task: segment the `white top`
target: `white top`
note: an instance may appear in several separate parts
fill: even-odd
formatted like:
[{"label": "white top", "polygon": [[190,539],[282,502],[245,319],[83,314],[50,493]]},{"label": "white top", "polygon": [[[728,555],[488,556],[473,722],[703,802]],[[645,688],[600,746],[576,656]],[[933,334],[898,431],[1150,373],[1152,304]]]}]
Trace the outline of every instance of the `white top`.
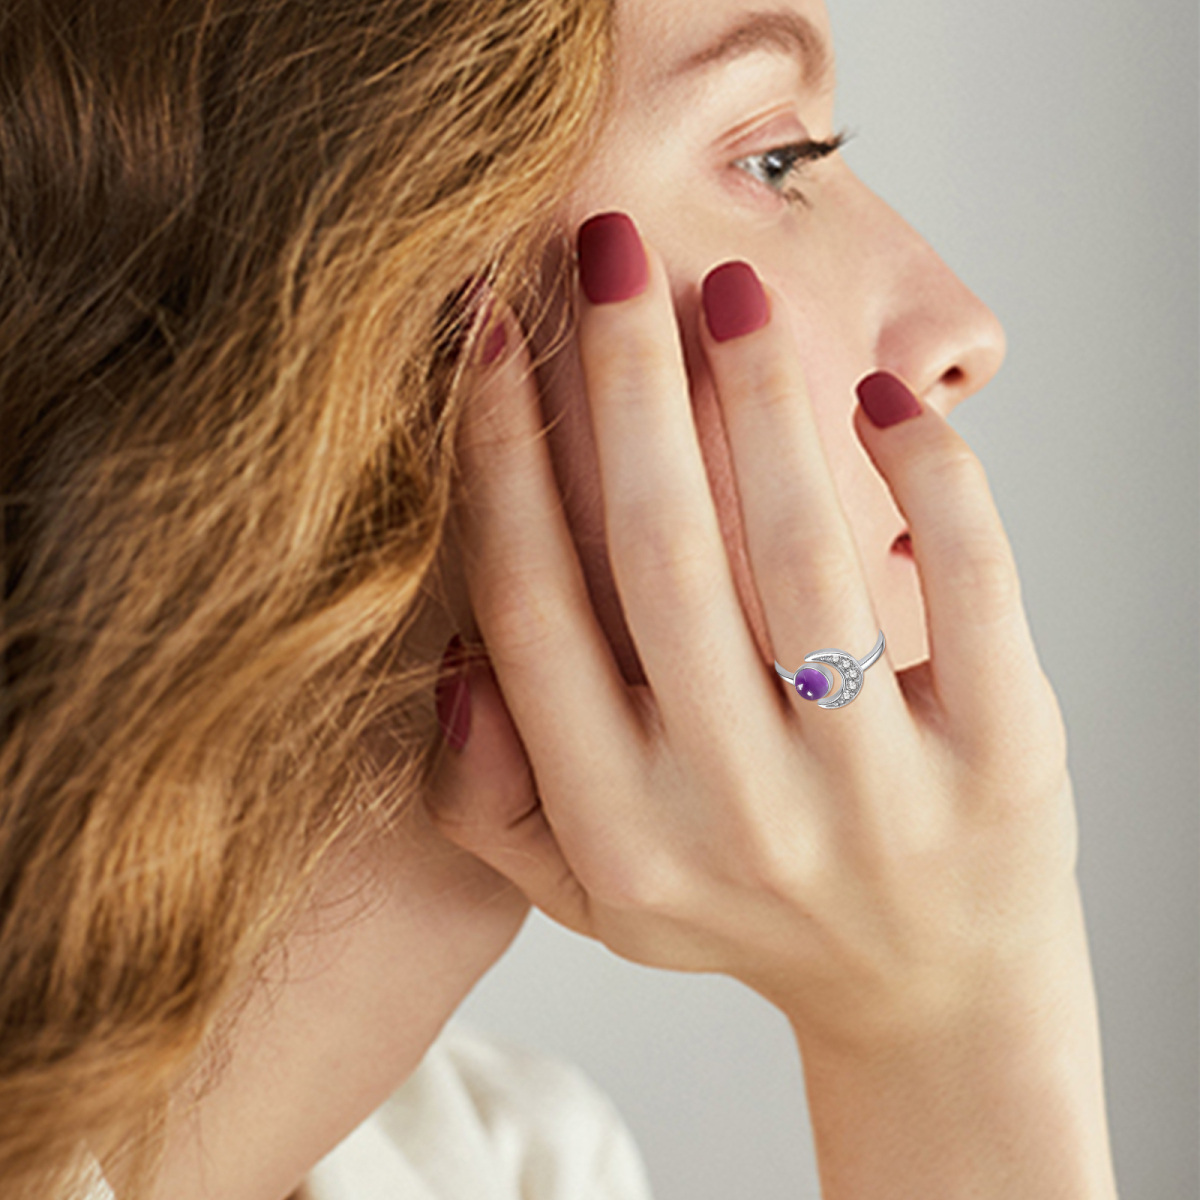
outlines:
[{"label": "white top", "polygon": [[[652,1200],[646,1169],[632,1135],[609,1098],[577,1065],[511,1044],[457,1021],[446,1026],[411,1076],[377,1110],[312,1168],[296,1195],[302,1200]],[[97,1166],[85,1200],[115,1200]]]}]

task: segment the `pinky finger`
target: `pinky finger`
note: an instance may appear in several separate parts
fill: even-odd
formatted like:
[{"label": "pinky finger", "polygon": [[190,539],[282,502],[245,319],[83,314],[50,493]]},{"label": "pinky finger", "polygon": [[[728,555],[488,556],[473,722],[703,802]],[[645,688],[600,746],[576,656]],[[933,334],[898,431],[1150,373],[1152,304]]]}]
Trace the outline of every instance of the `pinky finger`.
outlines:
[{"label": "pinky finger", "polygon": [[549,917],[578,933],[589,934],[588,897],[563,855],[543,809],[524,749],[490,664],[484,659],[469,663],[463,676],[469,694],[470,734],[460,750],[445,749],[424,798],[425,811],[443,837],[479,859],[508,880]]},{"label": "pinky finger", "polygon": [[[908,522],[914,557],[920,577],[929,635],[931,680],[947,724],[963,741],[981,751],[1013,750],[1028,736],[1044,737],[1045,704],[1056,705],[1040,664],[1025,613],[1016,563],[982,465],[965,441],[932,406],[922,405],[898,377],[879,371],[859,384],[860,403],[852,417],[856,432]],[[867,404],[875,414],[914,413],[882,428],[868,416]]]}]

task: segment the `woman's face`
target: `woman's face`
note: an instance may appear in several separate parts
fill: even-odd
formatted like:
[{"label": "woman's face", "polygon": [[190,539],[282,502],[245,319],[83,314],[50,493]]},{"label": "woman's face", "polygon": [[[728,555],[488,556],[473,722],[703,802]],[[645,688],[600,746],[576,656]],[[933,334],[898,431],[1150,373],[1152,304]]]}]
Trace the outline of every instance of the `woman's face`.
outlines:
[{"label": "woman's face", "polygon": [[[834,91],[828,14],[821,0],[704,0],[617,0],[617,104],[599,147],[561,217],[571,234],[588,215],[614,209],[626,211],[665,260],[671,280],[693,397],[695,423],[738,588],[765,663],[774,661],[742,536],[736,487],[718,403],[696,333],[702,280],[711,267],[733,258],[744,259],[787,297],[816,421],[894,665],[897,670],[928,657],[919,581],[910,555],[892,548],[905,523],[850,425],[857,380],[877,368],[892,371],[943,414],[992,378],[1004,355],[1004,333],[994,314],[963,285],[924,240],[860,181],[837,153],[786,175],[788,160],[769,151],[834,135]],[[594,604],[628,683],[645,683],[606,558],[598,467],[577,351],[573,340],[538,370],[556,469]],[[533,348],[543,352],[567,296],[553,251],[543,269],[554,308]],[[813,646],[845,644],[848,629],[812,629]],[[784,198],[789,189],[801,190],[810,206]]]}]

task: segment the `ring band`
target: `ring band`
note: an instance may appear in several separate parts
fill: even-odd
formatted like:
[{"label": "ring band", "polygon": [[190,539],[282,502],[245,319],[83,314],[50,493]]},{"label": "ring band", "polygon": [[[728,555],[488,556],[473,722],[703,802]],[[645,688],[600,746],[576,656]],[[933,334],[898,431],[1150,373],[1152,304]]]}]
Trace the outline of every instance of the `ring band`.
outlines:
[{"label": "ring band", "polygon": [[[819,707],[829,709],[847,706],[861,693],[865,671],[879,659],[885,647],[884,633],[880,629],[877,643],[861,661],[844,651],[836,649],[822,649],[806,655],[804,661],[815,665],[790,673],[775,660],[776,672],[794,686],[803,699],[817,701]],[[836,667],[841,676],[842,683],[835,688],[833,675],[826,663]]]}]

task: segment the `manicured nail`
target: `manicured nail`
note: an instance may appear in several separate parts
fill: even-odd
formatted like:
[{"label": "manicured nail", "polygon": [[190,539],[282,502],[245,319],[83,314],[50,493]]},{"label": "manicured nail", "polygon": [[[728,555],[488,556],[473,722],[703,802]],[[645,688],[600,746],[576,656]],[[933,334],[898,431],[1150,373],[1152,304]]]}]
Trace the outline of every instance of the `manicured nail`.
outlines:
[{"label": "manicured nail", "polygon": [[483,275],[474,275],[466,279],[444,302],[442,319],[445,325],[440,337],[439,349],[447,358],[454,359],[461,354],[465,340],[475,321],[479,299],[484,287]]},{"label": "manicured nail", "polygon": [[[504,351],[507,341],[505,326],[502,321],[497,320],[488,333],[484,342],[481,354],[481,363],[485,366],[490,365],[498,359]],[[492,308],[489,301],[488,311],[481,317],[481,322],[485,322],[491,318]]]},{"label": "manicured nail", "polygon": [[456,633],[448,643],[443,655],[440,674],[435,689],[436,708],[441,732],[446,741],[456,750],[462,750],[469,734],[471,716],[469,690],[463,668],[463,643],[460,635]]},{"label": "manicured nail", "polygon": [[879,427],[887,427],[921,414],[922,407],[918,399],[905,383],[896,376],[886,371],[878,371],[867,376],[857,384],[856,390],[860,404],[873,424]]},{"label": "manicured nail", "polygon": [[648,282],[648,267],[642,243],[632,220],[622,212],[609,212],[592,217],[580,226],[577,236],[577,249],[581,286],[588,300],[594,304],[612,303],[629,299],[643,292]]},{"label": "manicured nail", "polygon": [[764,326],[769,318],[769,306],[765,292],[753,267],[748,262],[732,261],[714,268],[704,279],[702,293],[704,310],[710,331],[716,340],[722,342],[745,335]]}]

